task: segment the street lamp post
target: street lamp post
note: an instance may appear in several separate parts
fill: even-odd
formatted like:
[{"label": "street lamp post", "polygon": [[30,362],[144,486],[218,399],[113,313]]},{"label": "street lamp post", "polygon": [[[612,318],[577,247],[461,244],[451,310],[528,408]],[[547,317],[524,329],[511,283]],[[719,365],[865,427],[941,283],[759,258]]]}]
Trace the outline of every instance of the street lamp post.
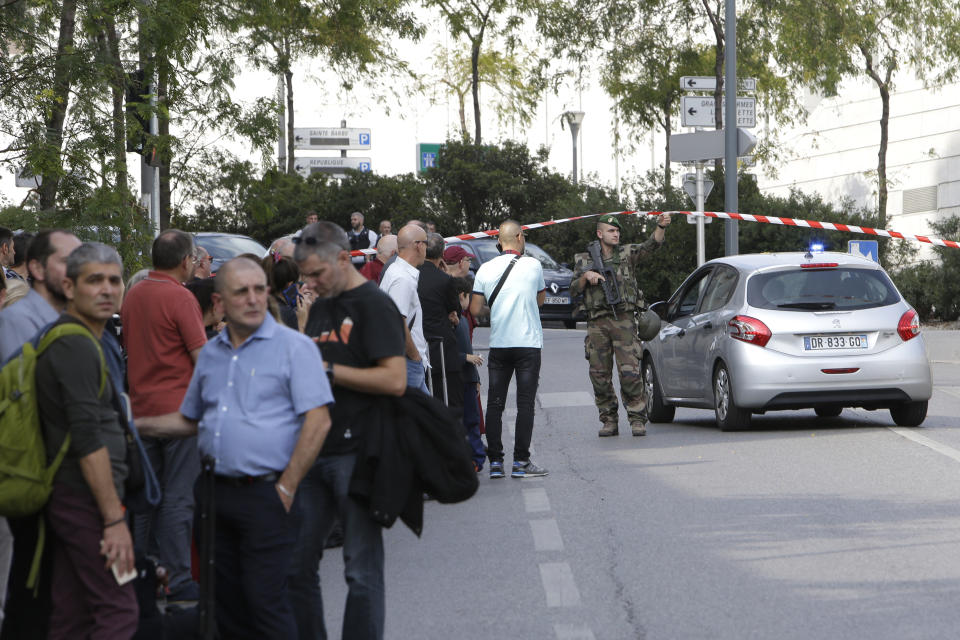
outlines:
[{"label": "street lamp post", "polygon": [[577,161],[578,151],[577,145],[579,130],[585,115],[583,111],[566,111],[563,116],[570,128],[572,138],[573,158],[573,180],[574,184],[578,184],[578,165]]}]

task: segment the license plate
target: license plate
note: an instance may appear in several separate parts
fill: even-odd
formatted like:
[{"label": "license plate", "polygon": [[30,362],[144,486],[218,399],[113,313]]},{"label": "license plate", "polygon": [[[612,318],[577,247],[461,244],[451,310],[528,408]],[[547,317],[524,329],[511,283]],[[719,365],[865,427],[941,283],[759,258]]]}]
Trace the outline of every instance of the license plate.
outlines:
[{"label": "license plate", "polygon": [[856,335],[840,335],[804,336],[804,350],[831,350],[854,349],[866,349],[868,346],[867,336],[864,334]]},{"label": "license plate", "polygon": [[570,304],[570,298],[566,296],[545,296],[545,304]]}]

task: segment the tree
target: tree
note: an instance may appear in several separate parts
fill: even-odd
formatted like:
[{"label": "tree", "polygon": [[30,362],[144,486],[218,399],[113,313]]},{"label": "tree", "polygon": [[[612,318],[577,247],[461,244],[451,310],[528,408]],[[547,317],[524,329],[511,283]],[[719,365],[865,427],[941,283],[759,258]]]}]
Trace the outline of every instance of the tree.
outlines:
[{"label": "tree", "polygon": [[839,84],[846,79],[867,79],[876,86],[881,100],[880,129],[877,175],[879,226],[885,226],[887,218],[888,180],[886,162],[891,91],[895,88],[895,75],[899,72],[913,73],[927,83],[938,85],[955,78],[960,57],[960,16],[955,2],[948,0],[917,0],[909,2],[897,0],[756,0],[765,21],[765,29],[774,38],[777,61],[792,73],[798,75],[805,84],[828,95],[835,95]]},{"label": "tree", "polygon": [[[498,95],[495,107],[501,124],[512,121],[526,126],[531,122],[542,87],[542,82],[534,77],[533,62],[522,51],[502,52],[494,49],[480,53],[478,68],[479,81],[494,90]],[[466,97],[473,92],[473,72],[472,59],[468,59],[464,54],[438,47],[434,60],[434,65],[438,72],[435,82],[442,86],[445,92],[457,100],[461,140],[470,141],[470,133],[467,126]]]},{"label": "tree", "polygon": [[[240,35],[238,45],[255,67],[266,69],[284,79],[286,105],[287,173],[294,173],[294,117],[293,64],[301,58],[321,58],[344,78],[358,74],[371,74],[388,69],[398,70],[406,67],[396,55],[390,43],[392,37],[419,39],[424,30],[410,13],[403,11],[407,0],[346,0],[334,3],[326,3],[315,0],[243,0],[228,5],[228,25]],[[348,86],[352,80],[343,80]]]},{"label": "tree", "polygon": [[[473,100],[474,128],[474,143],[478,145],[482,144],[481,110],[480,101],[481,67],[481,50],[488,36],[500,34],[508,38],[508,54],[512,54],[516,33],[523,24],[523,17],[535,11],[541,0],[424,0],[425,5],[439,10],[447,22],[451,35],[454,39],[465,38],[470,44],[471,91]],[[502,25],[497,21],[510,11]]]}]

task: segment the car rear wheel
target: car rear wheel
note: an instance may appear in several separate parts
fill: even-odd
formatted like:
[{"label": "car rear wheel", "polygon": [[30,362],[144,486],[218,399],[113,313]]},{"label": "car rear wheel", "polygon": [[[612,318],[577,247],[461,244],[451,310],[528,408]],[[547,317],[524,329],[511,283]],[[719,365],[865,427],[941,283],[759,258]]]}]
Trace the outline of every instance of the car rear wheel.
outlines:
[{"label": "car rear wheel", "polygon": [[904,403],[898,406],[890,408],[890,414],[895,423],[899,426],[913,427],[918,426],[924,421],[927,413],[928,401],[913,401]]},{"label": "car rear wheel", "polygon": [[568,329],[575,329],[577,324],[575,319],[567,319],[563,321],[564,327]]},{"label": "car rear wheel", "polygon": [[663,399],[659,386],[659,384],[652,361],[649,358],[644,361],[643,372],[643,380],[645,387],[647,402],[648,417],[651,423],[669,423],[673,421],[675,415],[676,407],[666,404]]},{"label": "car rear wheel", "polygon": [[724,363],[719,363],[715,370],[713,384],[715,414],[718,427],[723,431],[746,429],[750,426],[751,416],[750,411],[737,406],[733,395],[730,375]]},{"label": "car rear wheel", "polygon": [[829,407],[823,408],[819,407],[815,408],[815,412],[818,417],[836,417],[842,413],[843,407]]}]

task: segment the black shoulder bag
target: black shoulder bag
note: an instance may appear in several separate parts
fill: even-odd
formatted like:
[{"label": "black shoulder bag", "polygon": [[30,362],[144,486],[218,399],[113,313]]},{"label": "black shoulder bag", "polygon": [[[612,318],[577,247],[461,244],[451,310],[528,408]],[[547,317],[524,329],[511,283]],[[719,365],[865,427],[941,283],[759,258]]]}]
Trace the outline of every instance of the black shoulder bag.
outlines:
[{"label": "black shoulder bag", "polygon": [[492,309],[493,304],[506,280],[509,274],[521,256],[514,256],[502,275],[499,280],[487,303],[490,308]]}]

